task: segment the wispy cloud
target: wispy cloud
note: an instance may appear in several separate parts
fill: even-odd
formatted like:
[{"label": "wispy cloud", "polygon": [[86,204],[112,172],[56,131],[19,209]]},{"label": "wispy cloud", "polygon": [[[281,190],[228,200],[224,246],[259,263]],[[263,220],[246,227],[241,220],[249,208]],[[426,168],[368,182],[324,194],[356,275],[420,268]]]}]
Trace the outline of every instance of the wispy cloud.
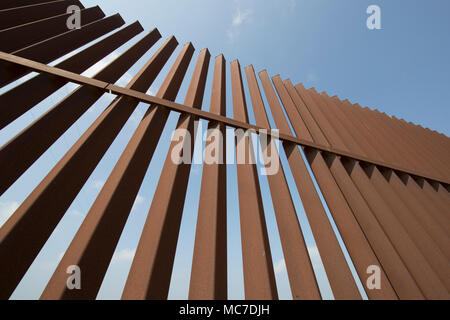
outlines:
[{"label": "wispy cloud", "polygon": [[0,226],[4,224],[15,211],[19,206],[19,205],[17,202],[13,201],[3,201],[5,202],[0,202]]},{"label": "wispy cloud", "polygon": [[73,209],[69,211],[68,214],[68,215],[75,216],[84,216],[84,214],[80,211],[76,209]]},{"label": "wispy cloud", "polygon": [[105,181],[103,180],[96,180],[92,183],[92,187],[95,189],[100,190],[103,186],[105,183]]},{"label": "wispy cloud", "polygon": [[243,22],[247,20],[251,13],[251,11],[249,10],[241,11],[240,8],[237,8],[237,10],[233,16],[232,23],[233,26],[238,26],[242,24]]},{"label": "wispy cloud", "polygon": [[137,204],[138,204],[142,203],[145,199],[143,196],[139,195],[137,195],[135,202]]},{"label": "wispy cloud", "polygon": [[308,248],[308,252],[312,260],[313,259],[320,259],[320,254],[317,247],[315,246],[309,246]]},{"label": "wispy cloud", "polygon": [[134,257],[135,253],[135,249],[126,248],[115,252],[111,261],[111,263],[118,263],[122,262],[131,261]]},{"label": "wispy cloud", "polygon": [[228,37],[230,41],[234,41],[239,34],[241,26],[248,21],[252,14],[252,12],[250,9],[242,10],[238,7],[237,8],[233,15],[232,14],[231,24],[227,32]]},{"label": "wispy cloud", "polygon": [[279,260],[274,267],[274,270],[276,274],[280,274],[285,273],[287,272],[286,267],[285,261],[284,258],[280,260]]},{"label": "wispy cloud", "polygon": [[142,197],[144,196],[138,194],[132,207],[131,211],[135,210],[139,205],[145,201],[145,197]]}]

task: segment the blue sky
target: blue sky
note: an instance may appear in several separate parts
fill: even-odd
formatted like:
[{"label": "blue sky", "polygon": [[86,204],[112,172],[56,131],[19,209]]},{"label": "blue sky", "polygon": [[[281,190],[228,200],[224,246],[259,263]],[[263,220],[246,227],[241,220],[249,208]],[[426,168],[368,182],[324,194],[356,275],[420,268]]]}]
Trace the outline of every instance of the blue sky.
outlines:
[{"label": "blue sky", "polygon": [[[110,0],[106,1],[82,0],[85,7],[99,4],[107,15],[119,12],[128,24],[138,19],[148,32],[156,26],[164,37],[117,82],[124,86],[151,56],[162,42],[173,33],[181,44],[148,92],[155,93],[184,43],[191,41],[197,50],[176,101],[182,102],[198,52],[207,46],[213,57],[222,52],[229,63],[238,57],[242,67],[252,63],[257,71],[267,69],[270,76],[277,74],[316,89],[402,118],[449,135],[450,67],[450,44],[448,40],[450,3],[446,0],[423,1],[309,0],[246,0],[242,1],[178,0]],[[140,104],[85,185],[14,293],[13,298],[37,299],[45,285],[131,136],[147,106]],[[168,142],[179,115],[172,113],[168,121],[121,238],[99,294],[98,298],[115,299],[120,296],[168,149]],[[108,104],[114,96],[105,95],[87,112],[5,193],[0,196],[0,226],[5,221]],[[187,298],[188,286],[202,169],[201,165],[193,165],[191,172],[169,298]],[[228,168],[229,276],[229,298],[243,299],[242,271],[236,168],[230,164]],[[261,176],[261,186],[280,298],[291,299],[278,233],[266,178]],[[280,149],[282,160],[322,293],[325,298],[332,298],[323,268],[284,154]],[[69,84],[48,98],[0,132],[0,145],[4,144],[78,86]],[[366,27],[366,8],[372,4],[380,5],[382,14],[382,30],[369,31]],[[145,34],[141,34],[85,73],[91,76]],[[211,62],[203,109],[209,110],[213,65]],[[227,115],[232,117],[231,90],[228,67]],[[254,123],[249,96],[246,90],[250,113],[250,120]]]}]

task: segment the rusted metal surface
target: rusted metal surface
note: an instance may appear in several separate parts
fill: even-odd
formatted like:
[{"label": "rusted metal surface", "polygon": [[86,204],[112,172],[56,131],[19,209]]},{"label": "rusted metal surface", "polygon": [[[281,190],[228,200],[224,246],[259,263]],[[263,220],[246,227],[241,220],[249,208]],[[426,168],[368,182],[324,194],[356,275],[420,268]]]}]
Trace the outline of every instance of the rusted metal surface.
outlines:
[{"label": "rusted metal surface", "polygon": [[[293,299],[312,300],[321,299],[321,297],[304,239],[292,198],[289,189],[286,179],[283,167],[280,162],[280,168],[275,174],[267,176],[278,227],[281,243],[283,251]],[[253,66],[246,67],[246,74],[253,107],[256,121],[256,124],[266,128],[270,128],[265,108],[257,81]],[[278,151],[274,148],[275,139],[271,139],[273,156],[279,160]],[[266,161],[267,163],[267,154],[263,153]]]},{"label": "rusted metal surface", "polygon": [[[203,163],[203,170],[197,221],[189,293],[189,299],[197,300],[202,299],[217,299],[222,300],[227,298],[227,227],[226,164],[223,164],[226,156],[220,151],[218,157],[219,163]],[[225,59],[223,55],[219,55],[215,59],[210,112],[226,116],[226,86],[225,79],[226,72]],[[210,122],[208,126],[208,134],[205,149],[217,139],[217,134],[221,133],[224,140],[221,145],[225,145],[225,125],[217,122]]]},{"label": "rusted metal surface", "polygon": [[[116,98],[94,122],[42,181],[25,200],[0,230],[0,256],[2,260],[10,260],[12,264],[1,264],[1,297],[8,297],[20,280],[72,202],[112,142],[136,107],[139,102],[126,98]],[[146,90],[154,80],[175,48],[177,43],[173,38],[168,40],[165,44],[129,83],[128,87],[140,90]],[[28,244],[18,248],[14,244],[23,242]],[[41,219],[42,212],[47,212],[46,219]]]},{"label": "rusted metal surface", "polygon": [[2,1],[2,5],[0,5],[0,30],[22,25],[28,23],[51,17],[66,13],[68,6],[75,5],[81,9],[85,8],[79,0],[59,0],[57,1],[45,1],[44,3],[30,6],[20,7],[17,8],[17,4],[14,8],[3,9],[4,3],[6,1]]},{"label": "rusted metal surface", "polygon": [[[86,25],[79,29],[71,30],[57,36],[35,44],[18,51],[13,52],[14,55],[20,57],[43,63],[48,63],[82,46],[123,25],[125,21],[117,14],[112,16],[96,21]],[[0,76],[0,87],[12,82],[27,74],[29,71],[26,69],[10,63],[2,63],[0,66],[3,71]]]},{"label": "rusted metal surface", "polygon": [[[240,161],[245,160],[245,163],[237,163],[237,172],[241,231],[244,277],[245,295],[246,299],[255,300],[259,300],[264,299],[273,300],[278,298],[271,253],[269,243],[257,167],[255,163],[255,157],[251,134],[246,133],[236,134],[236,158]],[[243,85],[241,71],[239,62],[236,60],[231,63],[231,76],[234,118],[244,122],[249,122],[247,107]]]},{"label": "rusted metal surface", "polygon": [[[383,113],[332,97],[276,76],[271,81],[266,70],[259,75],[276,128],[271,128],[254,69],[251,65],[244,69],[256,124],[250,124],[245,87],[238,59],[231,63],[230,72],[234,118],[226,118],[226,62],[222,54],[215,58],[210,111],[201,110],[210,56],[207,48],[200,52],[183,104],[174,102],[194,53],[193,44],[187,43],[182,49],[155,96],[146,93],[178,45],[174,37],[169,38],[124,88],[113,84],[162,37],[155,28],[91,78],[80,74],[144,31],[138,21],[126,26],[52,67],[47,64],[111,32],[125,23],[118,14],[106,18],[99,7],[85,9],[78,0],[3,0],[0,4],[0,88],[35,70],[39,75],[19,83],[0,95],[0,131],[69,82],[81,85],[0,147],[0,196],[9,188],[107,91],[117,96],[0,228],[0,299],[9,298],[87,180],[140,102],[150,105],[43,292],[41,299],[95,299],[158,143],[170,145],[121,299],[167,299],[169,291],[191,165],[172,161],[180,140],[159,141],[171,110],[180,113],[176,128],[187,130],[179,137],[192,151],[195,140],[195,120],[208,120],[207,149],[217,142],[219,132],[225,138],[225,126],[234,128],[238,139],[232,144],[237,156],[237,178],[245,299],[277,299],[278,295],[263,203],[263,194],[251,135],[256,133],[270,142],[262,154],[264,162],[279,160],[279,169],[266,175],[293,299],[318,299],[322,297],[285,173],[285,165],[275,147],[277,140],[281,141],[333,294],[335,299],[362,299],[354,277],[358,277],[369,299],[449,299],[450,280],[450,139],[441,134]],[[228,295],[227,237],[234,237],[227,231],[227,179],[223,139],[218,162],[204,162],[195,237],[188,299],[226,299]],[[68,30],[65,22],[69,15],[66,10],[71,4],[82,8],[82,29]],[[66,285],[68,265],[78,265],[82,271],[82,289],[70,290]],[[368,267],[380,267],[381,289],[368,288]],[[348,252],[351,264],[344,255],[339,236]],[[354,265],[357,274],[350,272],[350,264]],[[332,219],[326,213],[327,206]]]},{"label": "rusted metal surface", "polygon": [[[59,103],[47,111],[38,119],[12,139],[0,149],[0,174],[3,178],[0,184],[0,195],[30,166],[74,123],[105,93],[102,90],[94,89],[88,86],[81,86],[70,94]],[[97,73],[93,78],[104,81],[113,82],[117,80],[159,39],[159,34],[155,29],[123,54]],[[8,160],[12,158],[16,158],[20,160],[13,162]]]},{"label": "rusted metal surface", "polygon": [[[47,97],[68,83],[67,79],[41,73],[39,75],[11,89],[0,96],[0,129],[4,127],[19,117]],[[85,71],[93,65],[138,34],[144,30],[138,22],[136,22],[118,31],[99,42],[92,45],[80,52],[56,65],[55,67],[77,73],[81,73]],[[155,37],[160,38],[159,32]]]},{"label": "rusted metal surface", "polygon": [[[167,155],[161,175],[165,179],[160,179],[149,211],[123,293],[121,299],[166,299],[168,293],[183,210],[184,202],[187,190],[190,167],[190,163],[173,163],[172,154],[179,140],[172,142]],[[202,50],[198,59],[184,103],[188,106],[196,108],[201,107],[203,99],[208,67],[210,58],[209,50]],[[192,150],[195,142],[194,127],[195,116],[181,115],[176,128],[178,130],[187,130],[182,139],[188,139],[192,136],[192,140],[185,142]]]},{"label": "rusted metal surface", "polygon": [[[66,22],[70,15],[71,14],[62,14],[57,16],[44,19],[4,30],[0,30],[0,50],[9,53],[18,51],[32,45],[63,33],[67,31],[67,27]],[[98,6],[90,8],[84,9],[80,11],[80,15],[82,15],[81,26],[100,20],[105,16],[101,9]],[[11,39],[17,39],[14,41],[8,41]]]},{"label": "rusted metal surface", "polygon": [[[315,177],[324,195],[325,199],[351,257],[360,278],[363,279],[366,275],[367,268],[371,265],[381,265],[370,244],[366,238],[344,197],[327,166],[324,158],[321,152],[315,149],[310,148],[306,148],[305,153]],[[285,81],[286,87],[295,103],[298,111],[306,117],[309,121],[307,126],[312,136],[325,143],[325,136],[321,133],[320,128],[312,116],[290,81]],[[390,283],[384,271],[381,272],[382,281],[385,285],[379,290],[368,290],[367,293],[370,299],[397,299],[397,296]]]},{"label": "rusted metal surface", "polygon": [[366,237],[370,243],[382,266],[390,280],[392,285],[400,299],[423,299],[424,297],[412,276],[394,247],[385,233],[371,209],[354,183],[346,171],[340,158],[335,155],[329,154],[326,159],[332,173],[336,181],[343,193]]},{"label": "rusted metal surface", "polygon": [[[286,155],[309,222],[312,230],[315,235],[315,240],[324,265],[335,299],[360,299],[361,297],[353,278],[349,267],[346,261],[330,222],[323,207],[303,159],[298,146],[290,144],[284,144]],[[259,72],[259,74],[274,120],[278,127],[281,125],[288,128],[290,132],[287,121],[282,111],[274,90],[271,84],[266,71]],[[298,135],[303,132],[295,126],[295,122],[291,122],[296,134]],[[296,108],[291,104],[283,103],[286,108]],[[281,78],[278,82],[282,85]],[[277,83],[276,77],[273,83]],[[311,139],[310,134],[307,138]]]},{"label": "rusted metal surface", "polygon": [[[96,199],[49,282],[41,298],[46,299],[62,298],[67,299],[95,299],[121,233],[136,197],[169,113],[167,110],[159,109],[154,106],[149,107]],[[156,95],[171,100],[175,99],[194,51],[193,46],[189,43],[185,45]],[[63,280],[66,276],[66,268],[71,265],[78,265],[84,272],[84,277],[86,284],[81,290],[69,290]],[[178,42],[172,37],[167,43],[174,47]]]},{"label": "rusted metal surface", "polygon": [[[52,67],[4,53],[0,52],[0,59],[12,64],[16,64],[28,69],[67,79],[71,82],[89,85],[117,95],[132,98],[145,103],[153,104],[179,112],[194,115],[209,121],[217,121],[233,128],[241,128],[245,130],[252,130],[256,132],[262,130],[269,135],[271,135],[270,131],[264,128],[250,124],[244,123],[240,121],[210,112],[191,108],[181,104],[153,96],[134,90],[120,87],[116,85],[93,79],[60,69]],[[280,132],[277,136],[278,139],[307,147],[312,147],[322,151],[333,153],[339,155],[389,168],[412,175],[423,177],[437,182],[441,182],[447,186],[450,184],[450,179],[442,177],[437,177],[432,174],[421,172],[392,163],[341,150],[333,147],[329,147],[296,137]],[[361,131],[367,130],[363,128]]]}]

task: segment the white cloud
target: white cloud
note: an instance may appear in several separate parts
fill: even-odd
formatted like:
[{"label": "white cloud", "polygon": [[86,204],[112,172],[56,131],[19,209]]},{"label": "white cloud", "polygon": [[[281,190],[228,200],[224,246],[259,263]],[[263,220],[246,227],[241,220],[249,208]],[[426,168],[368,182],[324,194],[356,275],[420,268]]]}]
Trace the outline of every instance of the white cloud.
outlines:
[{"label": "white cloud", "polygon": [[306,249],[308,249],[308,252],[310,256],[311,260],[319,259],[320,261],[321,257],[320,259],[320,254],[317,247],[315,245],[314,247],[310,246]]},{"label": "white cloud", "polygon": [[146,198],[138,194],[132,207],[131,211],[135,210],[140,204],[144,202],[145,199]]},{"label": "white cloud", "polygon": [[80,211],[76,209],[73,209],[69,211],[68,214],[68,215],[75,216],[84,216],[84,214]]},{"label": "white cloud", "polygon": [[280,260],[276,263],[276,264],[274,268],[276,274],[286,273],[286,266],[284,258]]},{"label": "white cloud", "polygon": [[139,195],[137,195],[135,202],[137,204],[138,204],[142,203],[145,199],[143,196]]},{"label": "white cloud", "polygon": [[111,263],[118,263],[122,262],[131,261],[133,258],[135,254],[135,249],[126,248],[115,252],[112,258]]},{"label": "white cloud", "polygon": [[15,211],[19,206],[19,205],[17,202],[13,201],[3,201],[5,202],[0,202],[0,226],[4,224]]},{"label": "white cloud", "polygon": [[248,9],[243,11],[238,7],[233,15],[232,14],[231,24],[227,31],[227,34],[230,41],[234,41],[239,34],[240,29],[243,24],[248,21],[251,16],[252,12],[252,11]]},{"label": "white cloud", "polygon": [[243,22],[247,20],[251,13],[251,11],[249,10],[241,11],[240,8],[237,8],[237,10],[233,16],[232,23],[233,26],[238,26],[242,24]]},{"label": "white cloud", "polygon": [[59,262],[63,257],[65,253],[66,252],[60,252],[60,255],[59,253],[58,257]]},{"label": "white cloud", "polygon": [[100,190],[103,186],[105,183],[105,181],[101,180],[97,180],[95,181],[94,181],[92,185],[93,187],[94,188],[98,190]]}]

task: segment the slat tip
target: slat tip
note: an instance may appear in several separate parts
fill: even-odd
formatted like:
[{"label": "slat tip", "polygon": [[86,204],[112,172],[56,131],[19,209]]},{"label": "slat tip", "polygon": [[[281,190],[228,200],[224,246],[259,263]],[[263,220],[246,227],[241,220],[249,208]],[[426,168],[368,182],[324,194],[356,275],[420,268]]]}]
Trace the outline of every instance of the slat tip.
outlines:
[{"label": "slat tip", "polygon": [[[152,34],[150,33],[155,33],[158,37],[159,38],[163,37],[162,36],[159,30],[157,29],[159,28],[154,27],[156,28],[154,28],[148,33]],[[141,25],[139,21],[137,21],[136,22],[140,24],[138,25]]]}]

